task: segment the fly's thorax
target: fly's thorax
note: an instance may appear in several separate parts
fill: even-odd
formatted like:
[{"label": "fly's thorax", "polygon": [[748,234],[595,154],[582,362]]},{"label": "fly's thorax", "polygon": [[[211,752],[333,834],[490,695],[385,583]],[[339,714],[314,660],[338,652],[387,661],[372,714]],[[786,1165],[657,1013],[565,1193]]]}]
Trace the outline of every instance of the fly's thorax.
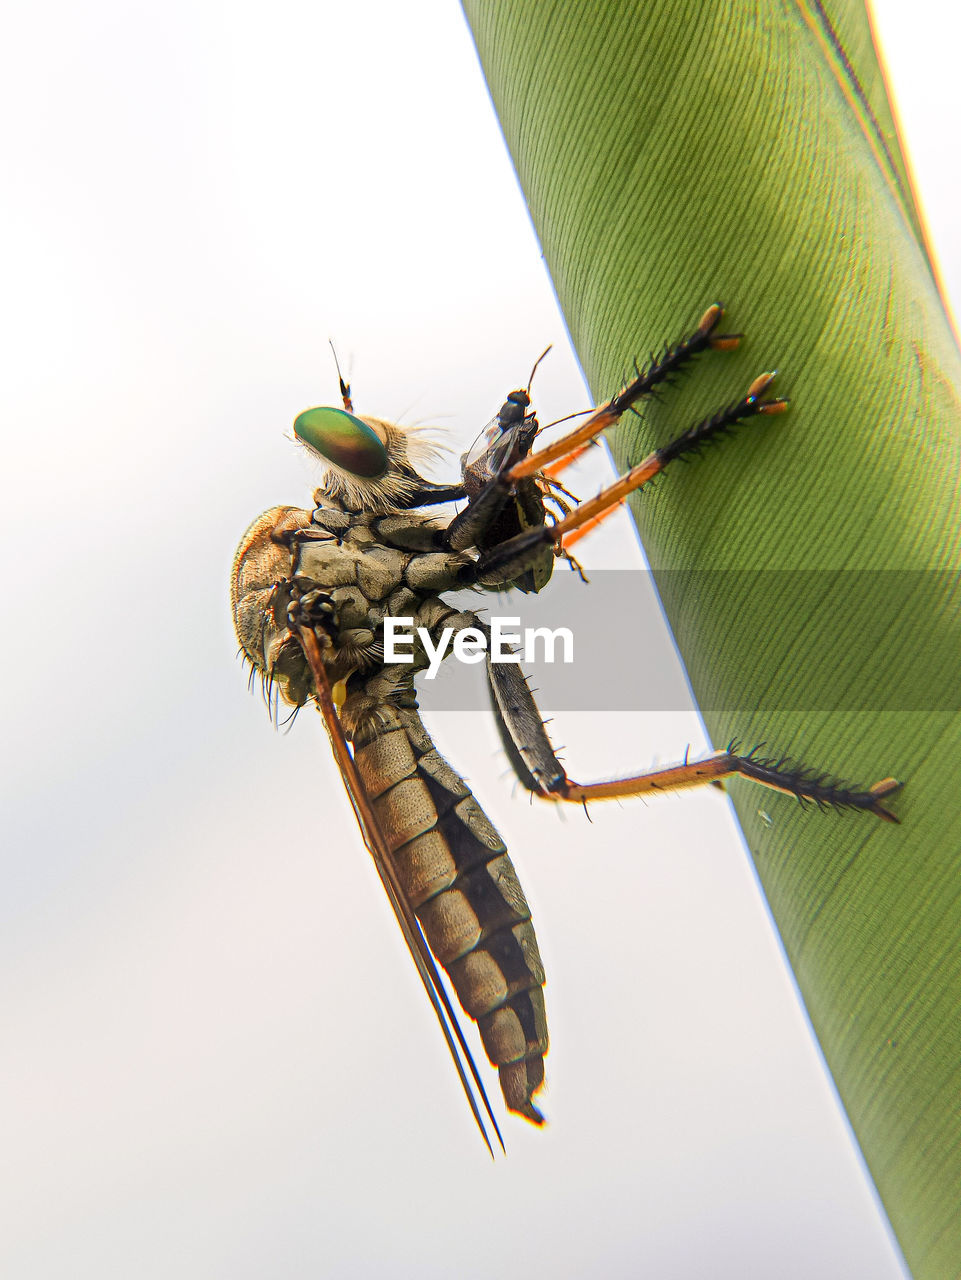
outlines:
[{"label": "fly's thorax", "polygon": [[322,488],[314,492],[315,508],[311,514],[312,524],[319,530],[325,531],[337,538],[360,545],[378,544],[402,550],[417,552],[435,551],[443,547],[444,522],[441,516],[414,509],[400,511],[354,510],[344,505],[343,501],[326,493]]},{"label": "fly's thorax", "polygon": [[[457,584],[459,571],[470,557],[438,549],[438,530],[432,518],[418,512],[348,512],[338,499],[324,498],[311,514],[296,508],[275,508],[259,518],[247,532],[235,559],[232,592],[237,633],[246,656],[284,700],[299,707],[312,695],[312,681],[298,641],[287,628],[287,609],[299,592],[319,592],[332,607],[321,653],[332,685],[349,684],[350,693],[363,694],[367,714],[383,702],[413,703],[413,676],[431,666],[431,656],[419,638],[421,627],[433,635],[452,617],[456,625],[472,626],[477,620],[452,610],[437,594]],[[384,666],[384,618],[410,618],[414,643],[402,666]]]}]

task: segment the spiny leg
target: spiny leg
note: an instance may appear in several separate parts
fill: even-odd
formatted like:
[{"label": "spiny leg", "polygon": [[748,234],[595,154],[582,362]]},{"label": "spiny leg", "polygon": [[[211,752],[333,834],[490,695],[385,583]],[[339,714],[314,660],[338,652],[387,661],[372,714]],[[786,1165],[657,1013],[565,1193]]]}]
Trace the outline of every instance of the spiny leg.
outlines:
[{"label": "spiny leg", "polygon": [[898,819],[880,804],[881,800],[900,788],[901,783],[889,777],[867,788],[848,783],[787,760],[768,760],[759,756],[756,749],[743,756],[735,753],[733,746],[698,761],[683,763],[617,780],[586,784],[576,783],[565,775],[562,783],[549,793],[551,798],[580,803],[590,800],[649,794],[657,791],[689,788],[735,776],[745,777],[767,787],[795,797],[803,804],[812,803],[821,808],[850,808],[870,811],[884,820],[897,823]]},{"label": "spiny leg", "polygon": [[604,521],[621,507],[625,506],[624,500],[622,499],[595,516],[574,531],[570,532],[564,536],[561,544],[563,553],[568,553],[571,547],[584,537],[591,533]]},{"label": "spiny leg", "polygon": [[513,483],[525,476],[544,470],[554,463],[590,443],[610,427],[639,400],[652,392],[660,384],[666,382],[697,354],[708,349],[726,350],[736,347],[740,340],[740,334],[718,335],[714,332],[724,315],[720,304],[712,304],[705,312],[693,334],[669,348],[620,392],[594,411],[582,424],[547,447],[521,460],[511,468],[506,478]]},{"label": "spiny leg", "polygon": [[595,520],[658,475],[672,460],[699,453],[703,447],[729,432],[734,426],[754,416],[776,414],[787,410],[787,401],[779,397],[767,401],[761,397],[776,375],[772,371],[756,378],[743,399],[693,426],[662,448],[654,451],[624,475],[593,498],[580,503],[576,510],[555,525],[552,530],[555,540],[562,543],[565,536]]},{"label": "spiny leg", "polygon": [[593,498],[583,502],[569,515],[555,523],[526,531],[508,540],[481,556],[465,575],[465,579],[488,587],[512,580],[530,564],[547,543],[563,547],[565,538],[577,530],[594,523],[627,496],[649,482],[671,462],[679,458],[698,454],[708,444],[727,434],[735,425],[756,416],[780,413],[787,408],[787,402],[780,398],[767,400],[762,397],[775,375],[766,372],[755,379],[742,399],[688,429],[664,447],[655,451],[615,482]]},{"label": "spiny leg", "polygon": [[[626,506],[626,501],[622,499],[582,525],[575,531],[563,536],[562,553],[566,555],[572,546],[589,534],[618,510]],[[597,442],[593,441],[586,445],[579,446],[567,457],[544,468],[542,475],[550,486],[558,485],[556,477],[595,446]],[[565,488],[563,492],[569,497],[574,498]],[[564,510],[561,515],[568,515],[570,510]],[[575,498],[575,503],[580,500]]]},{"label": "spiny leg", "polygon": [[691,761],[610,781],[582,784],[570,779],[555,753],[523,673],[515,664],[488,664],[488,671],[501,737],[509,757],[523,785],[542,798],[575,803],[648,794],[715,783],[727,777],[740,776],[822,808],[867,810],[889,823],[899,820],[881,804],[882,800],[900,788],[901,784],[890,776],[869,787],[856,786],[784,759],[774,760],[762,758],[756,749],[740,755],[734,744],[701,760]]},{"label": "spiny leg", "polygon": [[[738,345],[741,334],[714,335],[713,331],[723,315],[722,307],[714,303],[704,314],[694,335],[664,352],[660,360],[652,357],[650,366],[620,393],[594,414],[582,428],[556,442],[550,452],[571,446],[571,435],[580,436],[585,428],[605,430],[616,422],[627,407],[632,409],[637,400],[650,393],[660,381],[671,381],[671,376],[688,359],[699,352],[706,337],[708,345],[715,349],[732,349]],[[565,552],[592,531],[624,504],[625,500],[621,498],[594,515],[587,517],[573,530],[564,535],[561,546]],[[552,481],[598,443],[594,433],[586,442],[573,444],[570,452],[542,466],[541,474]],[[537,460],[542,463],[547,450],[537,453]]]}]

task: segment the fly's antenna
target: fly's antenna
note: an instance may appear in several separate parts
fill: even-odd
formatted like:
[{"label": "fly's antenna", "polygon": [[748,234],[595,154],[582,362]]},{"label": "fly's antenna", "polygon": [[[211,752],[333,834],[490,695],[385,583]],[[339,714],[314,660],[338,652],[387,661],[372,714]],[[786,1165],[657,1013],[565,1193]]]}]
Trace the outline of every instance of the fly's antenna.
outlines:
[{"label": "fly's antenna", "polygon": [[339,387],[342,398],[345,411],[352,412],[353,408],[350,385],[344,379],[342,375],[336,351],[332,339],[328,339],[334,359],[339,381]]},{"label": "fly's antenna", "polygon": [[526,389],[529,393],[534,376],[540,364],[548,354],[552,348],[552,344],[550,344],[542,353],[535,362],[530,375]]},{"label": "fly's antenna", "polygon": [[538,427],[538,436],[543,432],[564,423],[580,417],[584,417],[593,412],[593,408],[580,411],[577,411]]}]

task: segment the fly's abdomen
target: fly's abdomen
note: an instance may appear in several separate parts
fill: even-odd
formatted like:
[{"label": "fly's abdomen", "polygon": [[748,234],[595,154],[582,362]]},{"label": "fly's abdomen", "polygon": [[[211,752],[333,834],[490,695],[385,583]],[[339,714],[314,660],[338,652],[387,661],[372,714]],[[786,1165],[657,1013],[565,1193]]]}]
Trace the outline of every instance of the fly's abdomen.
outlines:
[{"label": "fly's abdomen", "polygon": [[538,1124],[543,1118],[531,1100],[543,1082],[548,1038],[543,993],[544,973],[526,899],[500,837],[460,777],[438,753],[415,710],[381,706],[376,722],[354,733],[355,760],[392,853],[400,879],[432,951],[448,973],[463,1008],[478,1023],[485,1050],[498,1071],[507,1107]]}]

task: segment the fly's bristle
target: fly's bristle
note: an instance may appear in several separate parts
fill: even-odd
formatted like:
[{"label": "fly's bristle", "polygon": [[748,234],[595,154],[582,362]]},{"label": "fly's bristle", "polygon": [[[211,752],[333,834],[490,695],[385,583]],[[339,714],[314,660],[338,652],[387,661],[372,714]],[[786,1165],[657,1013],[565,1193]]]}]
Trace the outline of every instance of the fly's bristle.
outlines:
[{"label": "fly's bristle", "polygon": [[762,757],[756,746],[742,757],[731,751],[732,762],[739,773],[760,783],[794,795],[802,806],[812,804],[823,810],[859,809],[871,812],[885,821],[898,822],[897,818],[879,803],[886,796],[899,789],[901,784],[892,778],[887,778],[868,788],[860,787],[826,773],[816,771],[785,756],[775,759]]}]

